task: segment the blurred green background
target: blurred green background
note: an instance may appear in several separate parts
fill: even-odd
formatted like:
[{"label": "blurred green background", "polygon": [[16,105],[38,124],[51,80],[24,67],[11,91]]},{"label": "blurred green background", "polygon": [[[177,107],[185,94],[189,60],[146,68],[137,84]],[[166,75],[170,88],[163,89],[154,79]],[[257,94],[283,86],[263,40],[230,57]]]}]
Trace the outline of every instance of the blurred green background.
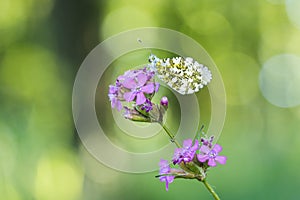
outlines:
[{"label": "blurred green background", "polygon": [[[279,75],[275,76],[274,83],[289,87],[285,95],[277,95],[271,92],[271,100],[266,98],[259,81],[261,69],[269,59],[275,56],[288,54],[300,58],[300,3],[296,0],[251,0],[247,1],[233,0],[164,0],[141,1],[135,0],[118,0],[104,1],[82,0],[0,0],[0,197],[7,200],[30,199],[84,199],[88,200],[99,199],[111,200],[118,199],[212,199],[201,183],[188,180],[177,180],[170,185],[170,191],[166,192],[163,184],[154,178],[157,172],[142,174],[128,174],[115,171],[106,167],[93,158],[82,145],[74,127],[72,115],[72,89],[77,70],[88,53],[100,42],[117,33],[134,28],[153,26],[169,28],[179,31],[193,38],[205,48],[217,65],[222,75],[226,89],[227,99],[227,117],[222,134],[218,142],[224,147],[223,154],[228,155],[228,164],[212,169],[208,179],[223,199],[299,199],[300,175],[299,171],[300,157],[300,122],[300,101],[295,105],[278,106],[277,102],[288,102],[299,98],[300,79],[277,78],[289,70],[289,63],[299,68],[294,74],[300,71],[300,62],[285,61],[286,65],[279,66]],[[134,148],[144,148],[137,141],[134,147],[122,137],[122,144]],[[112,77],[106,75],[103,85],[107,86],[116,75]],[[119,69],[121,73],[130,66],[125,58],[124,68]],[[99,105],[109,105],[108,99],[103,98]],[[102,122],[110,131],[110,119]],[[128,60],[134,60],[134,54],[128,56]],[[206,97],[207,90],[198,95]],[[106,114],[106,109],[96,111]],[[202,123],[208,124],[207,117]],[[112,68],[107,73],[114,73]],[[148,53],[142,52],[142,57]],[[112,138],[118,138],[116,133]],[[178,120],[175,114],[174,121]]]}]

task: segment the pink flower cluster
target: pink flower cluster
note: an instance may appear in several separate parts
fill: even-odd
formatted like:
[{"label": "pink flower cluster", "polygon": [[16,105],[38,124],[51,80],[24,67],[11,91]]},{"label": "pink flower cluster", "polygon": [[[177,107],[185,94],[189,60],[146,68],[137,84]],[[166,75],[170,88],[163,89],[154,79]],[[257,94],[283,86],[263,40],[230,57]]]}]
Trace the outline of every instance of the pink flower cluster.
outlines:
[{"label": "pink flower cluster", "polygon": [[122,101],[132,102],[139,106],[140,104],[148,113],[152,108],[151,97],[157,92],[159,88],[159,84],[154,82],[154,72],[150,71],[146,68],[142,68],[144,69],[132,70],[126,71],[125,73],[117,78],[115,85],[110,85],[109,88],[108,96],[110,100],[112,108],[116,108],[119,112],[123,108]]},{"label": "pink flower cluster", "polygon": [[[222,150],[221,145],[217,144],[213,146],[212,144],[213,136],[209,140],[202,138],[200,144],[198,140],[194,140],[194,145],[192,139],[188,139],[183,142],[183,148],[176,148],[174,154],[172,161],[174,165],[178,165],[184,170],[186,170],[180,166],[183,164],[184,165],[191,163],[195,166],[203,168],[205,170],[209,167],[213,167],[217,166],[217,162],[221,164],[226,164],[227,158],[228,157],[219,155]],[[169,183],[173,182],[174,178],[178,176],[178,178],[187,176],[186,174],[182,175],[182,170],[180,174],[170,173],[175,170],[171,168],[166,160],[161,160],[159,164],[160,168],[159,175],[160,173],[160,181],[166,182],[166,190],[168,190]],[[189,171],[185,173],[190,173],[190,171]],[[198,175],[196,174],[195,178]]]}]

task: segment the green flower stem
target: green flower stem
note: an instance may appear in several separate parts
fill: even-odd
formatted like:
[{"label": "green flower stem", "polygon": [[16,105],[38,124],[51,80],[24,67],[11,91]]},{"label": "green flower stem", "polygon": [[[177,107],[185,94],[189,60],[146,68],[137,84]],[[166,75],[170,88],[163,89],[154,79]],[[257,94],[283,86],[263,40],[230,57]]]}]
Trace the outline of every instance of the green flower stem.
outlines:
[{"label": "green flower stem", "polygon": [[214,190],[206,180],[205,178],[203,181],[202,181],[205,186],[209,191],[211,193],[215,200],[220,200],[219,196],[217,194]]},{"label": "green flower stem", "polygon": [[171,139],[172,142],[175,143],[178,148],[181,148],[181,145],[176,141],[175,137],[171,132],[164,124],[160,123],[160,124]]}]

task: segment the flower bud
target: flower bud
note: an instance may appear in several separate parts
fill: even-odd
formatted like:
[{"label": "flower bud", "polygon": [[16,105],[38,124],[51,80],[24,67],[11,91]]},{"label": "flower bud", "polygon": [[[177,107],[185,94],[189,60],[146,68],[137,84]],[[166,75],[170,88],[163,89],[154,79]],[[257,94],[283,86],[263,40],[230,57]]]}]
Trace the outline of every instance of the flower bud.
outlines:
[{"label": "flower bud", "polygon": [[163,106],[168,107],[168,98],[165,96],[161,98],[160,104]]}]

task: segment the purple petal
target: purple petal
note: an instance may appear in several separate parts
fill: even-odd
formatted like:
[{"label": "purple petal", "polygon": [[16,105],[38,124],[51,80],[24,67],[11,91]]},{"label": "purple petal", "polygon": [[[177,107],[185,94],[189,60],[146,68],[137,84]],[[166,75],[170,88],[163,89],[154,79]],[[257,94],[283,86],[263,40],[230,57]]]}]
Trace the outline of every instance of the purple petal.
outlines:
[{"label": "purple petal", "polygon": [[149,94],[154,92],[154,84],[152,83],[151,83],[147,84],[147,85],[142,87],[141,90],[143,92]]},{"label": "purple petal", "polygon": [[118,100],[116,103],[116,107],[119,112],[122,108],[122,105],[120,101]]},{"label": "purple petal", "polygon": [[171,169],[170,168],[169,164],[167,162],[166,164],[160,163],[160,167],[159,174],[165,174],[169,173]]},{"label": "purple petal", "polygon": [[168,191],[169,187],[169,183],[172,183],[174,179],[174,176],[165,176],[164,182],[165,180],[166,184],[166,191]]},{"label": "purple petal", "polygon": [[212,167],[215,167],[216,165],[216,163],[214,159],[212,158],[210,158],[208,162],[208,165]]},{"label": "purple petal", "polygon": [[155,92],[158,92],[160,85],[159,83],[155,83]]},{"label": "purple petal", "polygon": [[176,148],[174,152],[173,158],[172,162],[173,160],[173,164],[177,163],[178,160],[181,152],[181,149],[180,148]]},{"label": "purple petal", "polygon": [[200,151],[205,154],[207,154],[211,151],[210,150],[208,146],[203,145],[200,147]]},{"label": "purple petal", "polygon": [[114,97],[115,98],[117,97],[113,94],[108,94],[109,100],[112,101],[113,101]]},{"label": "purple petal", "polygon": [[209,156],[207,155],[198,154],[197,157],[199,161],[203,163],[204,162],[206,162],[209,158]]},{"label": "purple petal", "polygon": [[109,94],[113,94],[117,92],[118,91],[118,87],[117,87],[113,85],[109,85]]},{"label": "purple petal", "polygon": [[222,149],[221,145],[217,144],[213,147],[213,150],[217,153],[221,152],[222,150]]},{"label": "purple petal", "polygon": [[221,164],[226,164],[227,158],[226,156],[218,156],[214,159]]},{"label": "purple petal", "polygon": [[192,139],[186,139],[188,140],[184,140],[183,143],[183,148],[190,148],[192,145]]},{"label": "purple petal", "polygon": [[197,151],[199,148],[199,141],[197,140],[195,140],[195,142],[193,146],[191,147],[191,151]]},{"label": "purple petal", "polygon": [[139,87],[144,86],[148,79],[147,75],[146,75],[143,73],[139,74],[137,76],[137,86]]},{"label": "purple petal", "polygon": [[136,93],[134,92],[128,92],[124,94],[124,99],[128,102],[129,102],[133,101],[136,95]]},{"label": "purple petal", "polygon": [[174,152],[174,156],[179,155],[181,151],[181,148],[176,148]]},{"label": "purple petal", "polygon": [[161,167],[164,167],[168,165],[168,161],[163,159],[161,159],[159,163],[160,168]]},{"label": "purple petal", "polygon": [[168,191],[169,187],[169,182],[166,180],[168,179],[165,180],[166,184],[166,191]]},{"label": "purple petal", "polygon": [[165,182],[166,178],[166,176],[160,176],[159,179],[161,182]]},{"label": "purple petal", "polygon": [[172,183],[175,177],[176,176],[168,176],[166,177],[168,182],[168,183]]},{"label": "purple petal", "polygon": [[137,86],[136,81],[132,78],[126,78],[123,83],[123,86],[126,88],[131,89],[135,89]]},{"label": "purple petal", "polygon": [[141,104],[145,103],[146,99],[143,93],[142,92],[138,92],[140,93],[137,93],[136,103],[137,105],[141,105]]},{"label": "purple petal", "polygon": [[112,98],[111,101],[111,107],[114,108],[116,107],[116,98]]}]

